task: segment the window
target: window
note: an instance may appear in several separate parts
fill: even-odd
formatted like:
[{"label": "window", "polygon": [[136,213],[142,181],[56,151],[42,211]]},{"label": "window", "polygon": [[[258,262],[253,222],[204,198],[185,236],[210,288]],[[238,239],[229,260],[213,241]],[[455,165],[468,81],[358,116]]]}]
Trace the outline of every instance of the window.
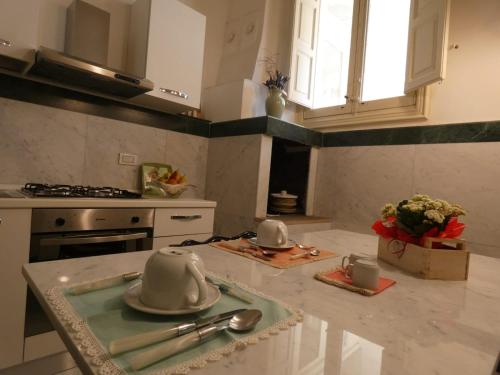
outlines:
[{"label": "window", "polygon": [[288,99],[310,109],[304,112],[304,122],[316,127],[323,127],[341,124],[383,121],[412,117],[422,117],[424,112],[424,86],[444,78],[446,31],[449,8],[449,0],[296,0],[291,61],[291,76]]},{"label": "window", "polygon": [[362,102],[393,97],[404,96],[404,88],[407,48],[410,0],[370,0],[369,5],[365,51],[365,57],[363,66],[361,98]]}]

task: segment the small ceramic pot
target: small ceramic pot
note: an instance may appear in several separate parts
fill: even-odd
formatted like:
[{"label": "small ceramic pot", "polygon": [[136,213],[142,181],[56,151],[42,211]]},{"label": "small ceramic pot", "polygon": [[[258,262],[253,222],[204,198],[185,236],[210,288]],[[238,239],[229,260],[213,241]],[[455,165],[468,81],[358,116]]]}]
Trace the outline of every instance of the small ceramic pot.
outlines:
[{"label": "small ceramic pot", "polygon": [[281,118],[286,104],[285,100],[283,97],[283,93],[281,89],[275,88],[269,88],[269,94],[266,100],[266,111],[267,115],[272,116],[277,118]]},{"label": "small ceramic pot", "polygon": [[297,201],[298,195],[288,194],[286,190],[284,190],[279,193],[273,193],[270,195],[271,205],[271,210],[278,213],[293,213],[297,212]]}]

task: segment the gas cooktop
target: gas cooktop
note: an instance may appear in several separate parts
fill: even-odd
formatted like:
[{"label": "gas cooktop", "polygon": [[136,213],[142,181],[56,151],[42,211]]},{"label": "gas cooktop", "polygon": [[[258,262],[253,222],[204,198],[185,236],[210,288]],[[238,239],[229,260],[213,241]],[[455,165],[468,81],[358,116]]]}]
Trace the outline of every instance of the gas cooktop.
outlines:
[{"label": "gas cooktop", "polygon": [[79,198],[123,198],[134,199],[141,198],[141,194],[121,189],[110,187],[97,187],[74,185],[53,185],[34,183],[28,183],[20,190],[24,193],[32,197]]}]

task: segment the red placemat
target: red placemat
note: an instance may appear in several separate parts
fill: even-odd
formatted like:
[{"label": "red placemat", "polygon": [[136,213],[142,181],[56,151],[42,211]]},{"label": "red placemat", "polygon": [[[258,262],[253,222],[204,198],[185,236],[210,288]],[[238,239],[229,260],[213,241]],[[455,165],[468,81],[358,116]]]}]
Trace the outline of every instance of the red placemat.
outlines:
[{"label": "red placemat", "polygon": [[293,255],[304,253],[304,250],[297,247],[294,247],[288,250],[284,250],[278,251],[273,257],[267,257],[261,254],[260,250],[256,250],[253,254],[249,252],[247,253],[238,250],[239,246],[249,246],[249,241],[242,239],[238,239],[240,240],[215,242],[210,244],[214,248],[242,256],[271,266],[276,268],[285,269],[314,262],[319,261],[337,256],[335,252],[329,250],[319,249],[321,253],[317,256],[308,256],[296,259],[288,259]]},{"label": "red placemat", "polygon": [[357,287],[352,284],[352,280],[346,277],[343,268],[336,268],[336,269],[315,273],[315,278],[319,280],[328,284],[336,286],[354,292],[367,296],[372,296],[382,292],[396,283],[396,281],[394,280],[382,277],[379,277],[379,285],[378,289],[374,290]]}]

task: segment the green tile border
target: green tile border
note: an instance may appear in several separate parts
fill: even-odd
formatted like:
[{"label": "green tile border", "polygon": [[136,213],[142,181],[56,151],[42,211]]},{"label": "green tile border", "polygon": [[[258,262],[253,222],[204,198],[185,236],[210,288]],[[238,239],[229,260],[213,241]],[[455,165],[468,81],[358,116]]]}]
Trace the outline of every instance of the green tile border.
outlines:
[{"label": "green tile border", "polygon": [[8,75],[0,74],[0,97],[12,99],[71,111],[138,124],[205,137],[209,137],[209,121],[184,116],[168,114],[119,101],[100,97],[42,83]]},{"label": "green tile border", "polygon": [[483,122],[456,124],[441,125],[419,126],[396,128],[377,129],[350,131],[346,131],[323,134],[323,147],[344,147],[367,146],[390,145],[434,144],[457,143],[496,142],[500,141],[500,121],[492,121],[490,122]]},{"label": "green tile border", "polygon": [[311,146],[322,146],[322,134],[316,131],[302,127],[302,126],[288,122],[269,116],[262,116],[253,118],[215,123],[210,123],[210,138],[214,138],[256,134],[265,134],[282,138]]},{"label": "green tile border", "polygon": [[266,116],[216,123],[184,116],[169,114],[145,108],[121,101],[104,98],[5,74],[0,74],[0,97],[8,98],[117,120],[209,138],[263,134],[274,136],[312,146],[323,147],[343,147],[397,145],[455,143],[500,142],[500,121],[480,122],[456,124],[418,126],[346,131],[323,133],[289,122],[274,117]]}]

